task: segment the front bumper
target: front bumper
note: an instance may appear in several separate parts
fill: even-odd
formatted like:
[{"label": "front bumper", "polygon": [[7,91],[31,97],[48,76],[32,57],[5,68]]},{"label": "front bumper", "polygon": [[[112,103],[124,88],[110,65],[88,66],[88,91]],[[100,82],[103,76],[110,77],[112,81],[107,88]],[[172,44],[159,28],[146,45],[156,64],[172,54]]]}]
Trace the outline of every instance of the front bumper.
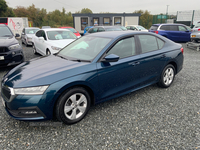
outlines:
[{"label": "front bumper", "polygon": [[13,118],[17,120],[28,120],[32,121],[37,120],[45,120],[52,119],[53,117],[53,105],[50,104],[52,103],[48,103],[47,104],[46,99],[51,101],[53,95],[45,95],[47,94],[41,95],[11,95],[11,91],[8,90],[10,89],[2,84],[1,95],[3,99],[3,104],[8,114]]},{"label": "front bumper", "polygon": [[14,50],[6,52],[0,53],[0,67],[6,66],[10,66],[19,64],[23,62],[24,61],[24,57],[22,49],[18,50]]}]

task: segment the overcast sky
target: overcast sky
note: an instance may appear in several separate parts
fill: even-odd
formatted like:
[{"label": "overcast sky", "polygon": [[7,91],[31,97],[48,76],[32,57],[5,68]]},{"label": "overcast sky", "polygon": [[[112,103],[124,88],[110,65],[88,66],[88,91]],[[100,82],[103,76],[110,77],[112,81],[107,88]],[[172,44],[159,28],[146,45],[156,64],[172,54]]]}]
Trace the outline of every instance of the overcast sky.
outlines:
[{"label": "overcast sky", "polygon": [[64,8],[66,9],[66,12],[70,12],[75,13],[76,11],[80,11],[83,8],[89,8],[94,13],[106,12],[115,13],[131,13],[135,11],[136,10],[146,10],[150,11],[151,14],[158,14],[162,13],[165,14],[167,10],[167,4],[168,6],[168,12],[171,13],[175,13],[175,15],[177,11],[200,10],[200,0],[189,0],[191,1],[185,0],[134,0],[5,0],[7,3],[9,7],[15,8],[18,6],[28,7],[34,4],[36,8],[43,8],[47,10],[47,12],[53,11],[57,9],[61,11],[63,7]]}]

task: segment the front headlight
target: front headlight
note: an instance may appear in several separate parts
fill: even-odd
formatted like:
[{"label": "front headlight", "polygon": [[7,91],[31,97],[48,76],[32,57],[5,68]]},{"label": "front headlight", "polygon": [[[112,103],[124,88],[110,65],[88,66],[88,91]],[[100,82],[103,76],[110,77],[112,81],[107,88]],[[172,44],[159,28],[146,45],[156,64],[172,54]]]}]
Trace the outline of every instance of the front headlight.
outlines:
[{"label": "front headlight", "polygon": [[61,48],[53,46],[50,47],[54,50],[60,50]]},{"label": "front headlight", "polygon": [[22,47],[18,44],[14,44],[16,45],[9,46],[8,49],[11,50],[20,49]]},{"label": "front headlight", "polygon": [[41,95],[45,92],[48,87],[49,86],[37,86],[39,87],[35,87],[21,88],[12,89],[14,90],[14,94],[17,95]]}]

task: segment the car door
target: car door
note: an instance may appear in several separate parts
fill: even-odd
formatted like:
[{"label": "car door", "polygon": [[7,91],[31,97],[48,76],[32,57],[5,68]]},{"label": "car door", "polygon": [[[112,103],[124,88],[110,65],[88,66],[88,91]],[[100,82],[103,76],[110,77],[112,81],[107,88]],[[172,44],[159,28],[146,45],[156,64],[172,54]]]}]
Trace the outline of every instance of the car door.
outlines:
[{"label": "car door", "polygon": [[[35,37],[34,38],[34,43],[37,50],[40,54],[45,55],[46,55],[46,47],[45,43],[46,39],[45,31],[43,30],[41,30],[37,32]],[[44,37],[42,39],[39,37]]]},{"label": "car door", "polygon": [[140,65],[140,69],[141,67],[140,74],[141,86],[145,86],[158,82],[161,73],[167,62],[167,57],[165,53],[162,49],[165,43],[164,41],[155,36],[151,35],[138,35],[138,44],[139,42],[141,46],[140,50],[141,48],[140,61],[139,59]]},{"label": "car door", "polygon": [[38,30],[40,31],[36,32],[35,36],[33,36],[33,42],[35,47],[40,54],[39,47],[40,44],[39,37],[41,37],[41,34],[43,30]]},{"label": "car door", "polygon": [[191,32],[184,26],[182,25],[178,25],[178,28],[181,41],[190,41],[190,36]]},{"label": "car door", "polygon": [[140,67],[139,62],[140,56],[137,55],[138,51],[137,52],[137,47],[135,43],[135,39],[134,37],[130,37],[128,38],[122,39],[117,42],[106,54],[106,56],[113,54],[117,55],[121,58],[116,62],[98,62],[97,64],[99,83],[99,90],[100,99],[104,100],[110,97],[115,97],[116,95],[120,96],[118,95],[125,93],[129,91],[129,92],[133,89],[137,88],[140,82],[139,77],[140,79]]},{"label": "car door", "polygon": [[39,49],[43,55],[46,55],[47,44],[47,40],[45,31],[44,30],[41,32],[41,36],[39,36],[44,38],[40,39],[39,40]]}]

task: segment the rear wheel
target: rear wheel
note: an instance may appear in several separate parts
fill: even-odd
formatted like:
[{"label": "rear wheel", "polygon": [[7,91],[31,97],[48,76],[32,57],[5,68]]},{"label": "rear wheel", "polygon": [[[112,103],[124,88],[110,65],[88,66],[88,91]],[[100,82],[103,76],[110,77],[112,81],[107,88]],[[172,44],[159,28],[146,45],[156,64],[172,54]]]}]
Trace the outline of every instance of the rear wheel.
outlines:
[{"label": "rear wheel", "polygon": [[195,43],[198,43],[198,40],[196,40],[192,39],[191,41]]},{"label": "rear wheel", "polygon": [[158,83],[159,86],[164,88],[168,88],[173,82],[175,77],[175,69],[173,65],[170,64],[166,66],[163,71],[161,75],[160,81]]},{"label": "rear wheel", "polygon": [[84,118],[89,110],[91,101],[89,93],[83,88],[79,87],[74,88],[70,89],[63,94],[59,99],[56,105],[55,111],[56,113],[56,118],[66,124],[73,124],[78,122]]}]

